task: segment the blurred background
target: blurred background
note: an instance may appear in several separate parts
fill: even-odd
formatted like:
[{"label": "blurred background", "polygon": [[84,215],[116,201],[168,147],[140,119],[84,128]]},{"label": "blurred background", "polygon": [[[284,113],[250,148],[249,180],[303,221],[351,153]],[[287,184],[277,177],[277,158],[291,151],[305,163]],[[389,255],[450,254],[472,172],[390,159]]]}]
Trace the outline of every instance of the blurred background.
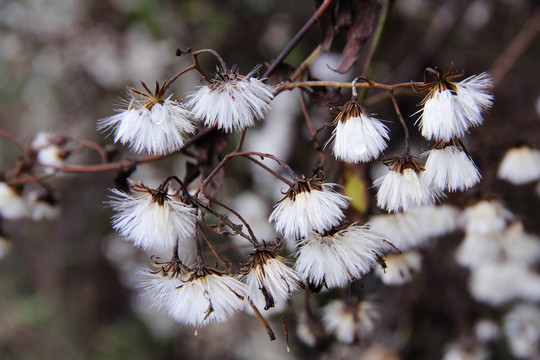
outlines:
[{"label": "blurred background", "polygon": [[[343,345],[331,338],[317,350],[307,346],[296,337],[296,319],[304,302],[304,293],[294,295],[288,310],[291,353],[287,352],[279,315],[270,318],[279,340],[271,343],[255,318],[244,314],[236,315],[230,322],[201,329],[195,338],[192,328],[173,323],[138,297],[136,274],[149,257],[117,237],[110,225],[111,211],[105,203],[115,180],[115,173],[66,174],[26,187],[25,191],[45,186],[58,198],[62,213],[56,221],[0,220],[0,230],[9,243],[0,262],[0,359],[253,359],[299,358],[360,359],[441,359],[453,343],[470,350],[476,321],[484,316],[498,323],[515,303],[493,306],[472,299],[468,289],[469,272],[452,258],[464,234],[456,231],[421,250],[424,260],[423,271],[402,287],[386,287],[370,274],[363,289],[355,290],[358,296],[375,298],[382,312],[379,327],[372,339],[355,345]],[[167,1],[133,0],[0,0],[0,126],[26,144],[39,132],[47,132],[111,145],[113,139],[96,131],[96,120],[113,114],[127,86],[163,81],[191,63],[189,57],[175,57],[175,49],[217,49],[229,65],[237,64],[243,75],[259,64],[270,63],[317,9],[313,1],[257,0],[197,0]],[[465,69],[466,76],[492,70],[503,72],[501,62],[512,58],[505,52],[520,32],[538,10],[536,0],[398,0],[389,2],[388,18],[372,63],[371,78],[382,83],[422,81],[425,67]],[[485,124],[471,132],[465,141],[484,177],[482,185],[469,193],[449,196],[448,201],[461,209],[485,193],[500,198],[531,234],[540,234],[538,211],[540,188],[534,183],[518,187],[495,177],[498,165],[508,147],[524,143],[540,149],[540,84],[537,73],[540,55],[540,37],[533,38],[495,85],[495,104],[486,116]],[[317,158],[302,118],[298,92],[284,92],[276,98],[266,122],[249,132],[246,149],[271,152],[289,162],[295,170],[308,175]],[[222,192],[223,197],[250,220],[260,238],[271,239],[276,235],[266,220],[283,187],[241,163],[230,164]],[[344,33],[336,38],[330,50],[312,64],[311,75],[318,79],[350,81],[365,67],[366,50],[348,73],[338,74],[328,69],[337,67],[346,38]],[[131,178],[156,186],[166,176],[185,172],[185,158],[180,156],[140,166]],[[372,100],[369,112],[389,121],[393,141],[385,155],[400,154],[402,133],[390,102]],[[402,112],[409,121],[416,156],[429,148],[413,126],[421,97],[407,93],[399,98]],[[321,29],[316,25],[285,60],[296,67],[321,43]],[[345,91],[326,107],[308,106],[316,129],[333,120],[329,107],[342,105],[350,95]],[[3,138],[0,142],[0,172],[13,169],[20,154],[16,146]],[[502,336],[489,345],[489,355],[469,358],[509,359],[516,355]],[[182,98],[201,82],[198,75],[190,72],[172,86],[177,97]],[[68,164],[99,163],[99,155],[87,149],[68,158]],[[340,292],[326,292],[311,299],[314,304],[323,304]],[[337,181],[339,172],[327,148],[329,174]],[[379,213],[367,199],[360,218]],[[201,57],[202,66],[212,73],[216,65],[212,57]],[[361,171],[373,177],[379,172],[377,163]],[[538,358],[539,329],[532,326],[537,335],[532,354]],[[321,142],[326,142],[331,132],[327,127],[319,133]],[[125,148],[120,157],[136,157]]]}]

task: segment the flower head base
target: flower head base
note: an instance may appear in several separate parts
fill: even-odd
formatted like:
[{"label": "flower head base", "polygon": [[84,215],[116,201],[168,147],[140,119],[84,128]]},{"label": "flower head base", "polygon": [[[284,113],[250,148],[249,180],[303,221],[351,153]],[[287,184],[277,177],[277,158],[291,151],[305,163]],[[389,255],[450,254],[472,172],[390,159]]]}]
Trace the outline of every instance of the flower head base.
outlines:
[{"label": "flower head base", "polygon": [[335,333],[337,340],[343,343],[351,344],[357,340],[365,339],[371,335],[375,329],[375,324],[380,317],[379,311],[373,302],[365,300],[364,301],[346,302],[335,300],[330,303],[323,308],[323,322],[325,329],[329,332]]},{"label": "flower head base", "polygon": [[163,310],[176,321],[191,325],[197,328],[213,323],[224,322],[234,313],[244,308],[244,298],[247,286],[232,277],[205,266],[198,266],[195,270],[190,270],[183,266],[178,267],[175,263],[171,263],[159,270],[148,275],[149,279],[144,285],[146,289],[145,294],[152,302],[154,306]]},{"label": "flower head base", "polygon": [[305,277],[312,288],[319,288],[324,285],[329,288],[346,286],[350,281],[358,280],[376,264],[382,261],[382,255],[384,251],[389,249],[391,245],[383,239],[383,235],[372,231],[365,227],[353,225],[328,235],[315,234],[303,240],[299,244],[297,255],[298,259],[295,265],[296,270]]},{"label": "flower head base", "polygon": [[190,95],[186,106],[191,109],[195,118],[204,121],[205,126],[215,126],[227,132],[238,131],[255,124],[255,120],[262,119],[270,109],[269,104],[273,98],[273,89],[252,75],[258,70],[258,66],[245,76],[240,75],[234,70],[225,70],[219,67],[215,77],[205,86],[200,87],[198,91]]},{"label": "flower head base", "polygon": [[151,154],[164,154],[173,152],[182,148],[189,135],[195,133],[195,126],[191,120],[191,114],[178,101],[171,100],[172,94],[165,98],[166,84],[160,87],[156,81],[156,89],[152,93],[143,82],[144,92],[132,88],[128,88],[129,103],[128,108],[115,115],[99,120],[98,125],[98,130],[114,129],[114,141],[129,145],[132,150],[136,152],[146,151]]},{"label": "flower head base", "polygon": [[470,127],[478,126],[483,123],[482,113],[492,105],[493,97],[488,91],[493,85],[491,78],[488,73],[472,76],[458,83],[451,81],[463,74],[451,75],[452,69],[444,75],[440,70],[428,69],[436,75],[436,81],[417,88],[421,91],[431,89],[422,103],[424,107],[418,120],[422,135],[429,140],[444,140],[449,141],[454,138],[463,137]]},{"label": "flower head base", "polygon": [[275,223],[276,230],[287,238],[291,238],[296,239],[306,237],[315,232],[323,233],[335,226],[339,225],[341,221],[345,216],[343,211],[348,205],[348,197],[332,190],[336,184],[324,183],[320,178],[312,178],[310,179],[298,179],[288,191],[283,199],[276,204],[269,220]]},{"label": "flower head base", "polygon": [[481,176],[476,166],[467,153],[463,145],[460,141],[453,140],[450,142],[440,141],[429,151],[429,155],[425,165],[424,180],[429,184],[439,189],[444,190],[454,191],[458,190],[462,191],[475,185],[480,181]]},{"label": "flower head base", "polygon": [[247,284],[248,295],[257,308],[267,310],[274,307],[280,302],[286,301],[290,294],[303,285],[297,273],[285,264],[282,258],[277,254],[276,249],[266,248],[256,249],[244,270],[241,280]]},{"label": "flower head base", "polygon": [[196,212],[195,208],[188,206],[178,198],[178,191],[170,189],[168,185],[164,185],[154,190],[140,184],[132,183],[133,194],[124,193],[115,189],[111,191],[116,195],[111,198],[110,204],[116,212],[112,219],[114,228],[127,240],[131,241],[137,246],[141,247],[145,250],[171,251],[178,242],[187,242],[194,236],[196,217]]},{"label": "flower head base", "polygon": [[379,188],[377,195],[377,206],[390,212],[407,211],[425,205],[432,205],[443,195],[440,190],[430,187],[424,180],[422,174],[423,170],[422,166],[408,155],[390,159],[385,161],[385,164],[392,167],[390,172],[383,177],[378,179],[375,183]]},{"label": "flower head base", "polygon": [[509,149],[505,154],[500,164],[498,171],[498,177],[508,181],[516,185],[522,185],[531,182],[536,181],[540,179],[540,150],[531,148],[527,146],[522,146]]},{"label": "flower head base", "polygon": [[381,121],[368,115],[365,110],[357,101],[351,100],[340,108],[340,112],[333,123],[335,127],[330,141],[334,140],[333,147],[333,153],[338,160],[354,163],[361,162],[367,162],[378,157],[387,146],[386,140],[389,140],[388,129]]}]

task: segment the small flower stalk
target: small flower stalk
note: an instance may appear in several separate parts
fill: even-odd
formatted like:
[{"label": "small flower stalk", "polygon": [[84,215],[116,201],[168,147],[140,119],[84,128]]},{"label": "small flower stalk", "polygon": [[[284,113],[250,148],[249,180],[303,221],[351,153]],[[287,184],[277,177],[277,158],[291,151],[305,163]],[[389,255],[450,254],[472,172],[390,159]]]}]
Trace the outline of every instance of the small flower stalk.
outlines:
[{"label": "small flower stalk", "polygon": [[273,88],[252,76],[258,70],[258,66],[245,76],[238,74],[236,70],[231,70],[221,67],[213,79],[209,81],[207,85],[203,86],[196,92],[189,95],[189,99],[186,105],[192,112],[195,118],[203,122],[208,127],[215,126],[226,132],[238,131],[254,125],[256,120],[262,119],[270,109],[270,103],[273,98]]},{"label": "small flower stalk", "polygon": [[167,181],[156,189],[151,189],[142,184],[132,183],[132,193],[125,193],[114,189],[110,204],[116,213],[112,219],[114,229],[118,231],[122,237],[145,250],[170,251],[179,243],[185,243],[193,239],[196,226],[196,209],[180,200],[179,190],[170,188]]},{"label": "small flower stalk", "polygon": [[333,154],[339,160],[352,163],[364,162],[368,162],[379,157],[382,151],[386,149],[389,138],[389,129],[379,120],[367,114],[366,110],[357,102],[353,95],[353,99],[340,108],[340,111],[332,124],[335,125],[330,141],[333,141]]},{"label": "small flower stalk", "polygon": [[114,136],[114,141],[129,145],[131,150],[137,152],[145,151],[151,154],[167,154],[181,149],[190,135],[194,134],[196,129],[190,112],[180,103],[172,99],[172,94],[166,97],[166,83],[161,86],[156,82],[155,92],[152,92],[143,81],[142,85],[145,91],[141,91],[128,87],[128,105],[126,110],[120,110],[118,114],[102,119],[98,121],[98,130],[113,130]]},{"label": "small flower stalk", "polygon": [[483,123],[482,113],[491,107],[493,100],[493,95],[489,92],[493,85],[491,76],[486,73],[472,76],[460,82],[452,81],[463,74],[452,75],[452,69],[444,75],[439,69],[426,69],[435,74],[436,80],[418,88],[419,91],[430,90],[422,102],[423,107],[422,112],[417,122],[424,137],[429,140],[446,141],[463,137],[471,127],[476,127]]},{"label": "small flower stalk", "polygon": [[438,199],[442,197],[442,192],[428,185],[424,179],[423,167],[409,155],[405,155],[396,158],[392,158],[384,161],[386,165],[391,167],[391,171],[374,183],[380,187],[377,193],[377,206],[390,212],[408,211],[426,205],[433,205]]},{"label": "small flower stalk", "polygon": [[453,140],[449,142],[443,141],[438,142],[429,152],[425,167],[424,175],[424,179],[428,184],[441,190],[447,190],[453,192],[458,190],[463,191],[479,183],[481,179],[480,172],[466,151],[462,142],[458,140]]},{"label": "small flower stalk", "polygon": [[276,231],[282,234],[289,239],[296,239],[308,237],[315,232],[323,233],[338,225],[345,216],[343,211],[348,207],[348,197],[339,193],[334,190],[335,184],[323,182],[320,178],[315,177],[308,179],[298,179],[287,192],[284,198],[276,204],[273,211],[270,216],[269,220],[275,223]]},{"label": "small flower stalk", "polygon": [[293,292],[299,288],[304,286],[298,275],[295,271],[285,264],[284,260],[277,253],[279,246],[273,247],[265,247],[257,248],[253,253],[248,264],[246,264],[240,280],[247,285],[247,294],[257,308],[267,310],[283,304]]},{"label": "small flower stalk", "polygon": [[372,231],[367,227],[352,225],[340,230],[335,230],[326,235],[317,233],[299,242],[295,267],[299,274],[306,278],[310,287],[316,289],[325,286],[329,288],[342,287],[353,281],[358,280],[373,267],[378,263],[384,263],[382,256],[385,251],[391,248],[391,244],[384,240],[383,235]]}]

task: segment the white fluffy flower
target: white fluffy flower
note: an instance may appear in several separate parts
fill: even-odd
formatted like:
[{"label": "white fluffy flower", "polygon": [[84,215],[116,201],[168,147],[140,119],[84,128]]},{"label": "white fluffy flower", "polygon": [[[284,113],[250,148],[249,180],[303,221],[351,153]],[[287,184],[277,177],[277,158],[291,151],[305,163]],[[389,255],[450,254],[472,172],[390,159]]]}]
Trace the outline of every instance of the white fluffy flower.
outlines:
[{"label": "white fluffy flower", "polygon": [[224,322],[234,313],[240,311],[245,307],[244,298],[246,291],[246,286],[241,282],[227,275],[220,274],[213,270],[204,267],[198,270],[194,270],[186,274],[168,273],[149,274],[145,285],[145,296],[151,300],[153,306],[163,310],[176,321],[191,325],[197,328],[213,323]]},{"label": "white fluffy flower", "polygon": [[186,106],[191,109],[195,118],[204,121],[205,126],[215,126],[227,132],[238,131],[250,126],[254,125],[255,121],[263,118],[270,109],[269,104],[273,98],[273,89],[252,75],[259,69],[256,68],[246,76],[240,75],[233,71],[218,69],[218,73],[214,79],[210,81],[208,85],[200,87],[198,91],[190,95]]},{"label": "white fluffy flower", "polygon": [[385,256],[386,269],[376,268],[375,272],[385,285],[402,285],[412,280],[413,275],[421,270],[422,259],[420,253],[413,251],[407,251],[409,252],[397,253],[390,253]]},{"label": "white fluffy flower", "polygon": [[367,115],[362,107],[356,101],[352,100],[343,106],[340,111],[334,122],[335,126],[332,137],[329,141],[333,141],[333,152],[336,158],[340,160],[352,163],[363,162],[367,162],[378,157],[387,146],[386,140],[389,140],[388,129],[381,121],[373,117]]},{"label": "white fluffy flower", "polygon": [[168,98],[164,97],[165,88],[157,85],[154,94],[143,84],[147,93],[129,88],[129,107],[125,110],[121,110],[118,114],[98,120],[98,130],[114,129],[114,141],[129,145],[133,151],[138,152],[145,150],[151,154],[164,154],[173,152],[182,148],[188,137],[195,132],[195,126],[192,122],[190,112],[180,103],[171,99],[172,93]]},{"label": "white fluffy flower", "polygon": [[391,247],[385,242],[382,235],[372,231],[365,227],[352,225],[331,235],[315,234],[301,241],[299,245],[295,267],[299,274],[306,278],[309,284],[315,287],[325,285],[329,288],[346,286],[350,281],[359,279],[381,260],[383,252]]},{"label": "white fluffy flower", "polygon": [[540,332],[540,311],[537,305],[529,304],[519,304],[512,309],[503,319],[503,326],[504,332],[509,342],[511,352],[514,357],[521,359],[532,359],[535,355],[539,356]]},{"label": "white fluffy flower", "polygon": [[334,333],[338,341],[349,344],[352,344],[355,340],[364,339],[372,334],[375,329],[376,323],[380,317],[379,311],[373,302],[367,300],[352,303],[348,303],[338,300],[331,302],[322,309],[323,313],[322,319],[325,330],[330,333]]},{"label": "white fluffy flower", "polygon": [[60,208],[55,198],[51,194],[47,192],[43,192],[36,190],[29,193],[27,197],[28,199],[29,206],[31,210],[31,218],[36,221],[42,220],[44,219],[49,220],[53,220],[57,219],[60,215]]},{"label": "white fluffy flower", "polygon": [[439,71],[435,82],[427,84],[419,89],[432,89],[423,102],[424,106],[421,115],[418,120],[422,135],[429,140],[444,140],[449,141],[454,138],[463,137],[470,127],[479,126],[483,121],[482,112],[492,105],[493,97],[489,91],[493,84],[489,74],[484,73],[470,77],[458,83],[451,81],[456,76],[451,76],[450,72],[444,75]]},{"label": "white fluffy flower", "polygon": [[29,216],[29,210],[28,206],[26,202],[19,192],[19,191],[3,182],[0,182],[0,216],[6,219],[10,219],[11,220],[23,218]]},{"label": "white fluffy flower", "polygon": [[464,229],[467,234],[488,234],[501,231],[505,228],[509,220],[513,219],[513,214],[504,207],[502,203],[496,200],[482,200],[470,206],[469,206],[463,211],[461,221],[463,225]]},{"label": "white fluffy flower", "polygon": [[335,184],[324,183],[316,179],[309,179],[307,180],[299,180],[290,188],[285,197],[276,204],[273,211],[270,216],[269,220],[275,223],[276,231],[284,235],[285,238],[294,239],[302,238],[308,236],[314,232],[322,233],[340,224],[341,220],[345,217],[343,211],[348,205],[349,198],[333,190]]},{"label": "white fluffy flower", "polygon": [[45,166],[45,172],[50,173],[55,172],[54,167],[59,167],[64,165],[68,152],[62,149],[60,145],[66,141],[64,137],[53,134],[44,132],[40,132],[31,140],[30,147],[35,154],[37,160],[40,164]]},{"label": "white fluffy flower", "polygon": [[502,254],[501,247],[501,243],[505,240],[502,232],[493,232],[488,234],[474,233],[467,233],[457,249],[455,256],[456,262],[462,266],[469,268],[477,268],[486,264],[494,263],[499,260]]},{"label": "white fluffy flower", "polygon": [[303,286],[298,274],[284,263],[282,258],[278,256],[275,252],[269,249],[256,249],[249,262],[246,267],[241,279],[247,286],[247,294],[257,308],[267,310],[277,305],[281,305],[287,300],[291,293],[297,290],[299,286]]},{"label": "white fluffy flower", "polygon": [[375,185],[380,187],[377,193],[377,206],[390,212],[407,211],[421,206],[434,204],[443,194],[439,190],[431,187],[424,181],[420,165],[413,160],[403,157],[390,160],[387,163],[393,167],[385,176],[376,180]]},{"label": "white fluffy flower", "polygon": [[427,183],[440,189],[452,191],[460,190],[462,191],[475,185],[480,181],[481,176],[476,166],[467,153],[459,146],[452,145],[442,142],[434,147],[429,153],[425,166],[424,179]]},{"label": "white fluffy flower", "polygon": [[519,146],[521,147],[510,148],[505,154],[498,168],[498,177],[508,181],[516,185],[521,185],[535,181],[540,180],[540,150],[531,148],[527,146]]},{"label": "white fluffy flower", "polygon": [[196,210],[182,202],[178,197],[177,191],[166,186],[153,190],[146,187],[142,184],[133,184],[133,193],[129,194],[113,189],[114,196],[110,203],[116,214],[112,217],[113,226],[123,237],[146,250],[171,251],[178,242],[187,242],[194,236],[196,216]]}]

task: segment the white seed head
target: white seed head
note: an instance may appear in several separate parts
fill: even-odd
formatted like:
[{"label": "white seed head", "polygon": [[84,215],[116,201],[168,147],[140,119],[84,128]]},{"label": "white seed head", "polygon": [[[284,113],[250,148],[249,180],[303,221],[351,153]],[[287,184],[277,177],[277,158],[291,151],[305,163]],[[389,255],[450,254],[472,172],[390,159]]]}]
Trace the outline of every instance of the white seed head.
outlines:
[{"label": "white seed head", "polygon": [[385,176],[376,180],[375,185],[380,187],[377,193],[377,206],[390,212],[407,211],[426,205],[433,205],[438,199],[442,197],[442,193],[435,188],[429,186],[424,180],[422,174],[411,168],[405,168],[401,172],[392,170],[388,172]]},{"label": "white seed head", "polygon": [[482,112],[489,108],[492,104],[493,98],[489,91],[493,84],[490,76],[486,72],[479,75],[472,76],[458,83],[443,80],[444,86],[438,86],[432,89],[424,101],[424,106],[422,112],[418,120],[422,135],[429,140],[442,140],[449,141],[454,138],[459,138],[463,137],[469,128],[481,125],[483,121]]},{"label": "white seed head", "polygon": [[282,258],[272,251],[264,250],[256,250],[240,280],[247,285],[247,294],[257,308],[267,310],[276,306],[282,306],[288,298],[302,283],[297,273],[284,263]]},{"label": "white seed head", "polygon": [[274,209],[270,216],[269,221],[274,222],[276,231],[282,234],[288,239],[296,239],[306,237],[315,232],[322,233],[340,224],[341,220],[345,217],[343,210],[347,208],[349,198],[333,190],[335,184],[317,182],[308,180],[299,182],[289,190],[286,196],[274,206]]},{"label": "white seed head", "polygon": [[336,119],[336,124],[331,138],[329,142],[333,140],[333,152],[335,157],[339,160],[352,163],[365,162],[378,158],[383,150],[387,147],[387,140],[389,140],[388,129],[381,121],[373,117],[367,116],[356,102],[350,102],[345,105],[343,109]]},{"label": "white seed head", "polygon": [[166,154],[181,149],[188,137],[194,133],[196,129],[192,121],[190,112],[180,103],[171,99],[172,95],[163,99],[161,94],[151,95],[143,94],[131,88],[128,108],[116,114],[98,121],[98,130],[106,130],[113,129],[114,141],[129,145],[130,149],[136,152],[146,151],[151,154]]},{"label": "white seed head", "polygon": [[187,107],[191,109],[195,118],[203,122],[207,126],[213,126],[217,125],[218,128],[227,132],[235,131],[239,131],[247,127],[254,125],[255,121],[263,118],[270,109],[270,103],[273,98],[273,89],[258,79],[251,76],[255,70],[246,76],[239,75],[234,72],[222,73],[218,74],[208,85],[200,87],[198,91],[189,95],[188,98]]},{"label": "white seed head", "polygon": [[20,219],[29,216],[30,213],[28,205],[22,196],[12,187],[3,182],[0,182],[0,216],[6,219],[14,220],[15,219]]},{"label": "white seed head", "polygon": [[540,342],[540,311],[536,304],[525,304],[515,305],[512,310],[503,318],[503,326],[504,332],[509,343],[511,352],[513,356],[519,359],[531,359],[538,354],[538,349]]},{"label": "white seed head", "polygon": [[336,300],[331,302],[322,309],[323,313],[322,319],[325,330],[330,333],[334,333],[338,341],[343,343],[352,344],[355,340],[364,339],[370,336],[373,332],[380,317],[379,311],[373,302],[367,300],[353,303],[346,303],[340,300]]},{"label": "white seed head", "polygon": [[441,149],[435,148],[429,151],[429,155],[426,162],[425,169],[423,173],[424,180],[430,185],[438,188],[442,190],[456,191],[457,190],[463,191],[475,185],[480,182],[481,176],[475,164],[463,150],[455,146],[447,146]]},{"label": "white seed head", "polygon": [[508,210],[507,210],[501,202],[494,200],[481,200],[473,205],[469,206],[463,211],[461,221],[463,225],[464,229],[467,234],[488,234],[494,232],[499,232],[505,228],[509,220],[510,220],[515,216]]},{"label": "white seed head", "polygon": [[110,204],[116,213],[112,219],[113,227],[126,239],[145,250],[172,251],[177,242],[184,243],[189,242],[194,236],[196,217],[195,209],[185,204],[176,197],[176,192],[171,189],[167,188],[160,192],[158,190],[152,191],[141,184],[135,187],[135,191],[132,195],[114,189]]},{"label": "white seed head", "polygon": [[385,256],[386,269],[383,269],[378,267],[374,270],[385,285],[402,285],[412,280],[414,274],[418,273],[421,269],[422,259],[420,253],[413,251],[407,251],[409,252],[397,253],[390,253]]},{"label": "white seed head", "polygon": [[506,152],[499,166],[497,175],[501,179],[506,180],[516,185],[521,185],[535,181],[540,180],[540,150],[534,149],[527,146],[523,146],[519,147],[513,148]]},{"label": "white seed head", "polygon": [[316,287],[325,285],[329,288],[346,286],[350,281],[359,279],[373,267],[377,264],[385,250],[389,249],[390,245],[384,241],[383,235],[372,231],[365,227],[353,225],[345,229],[338,231],[332,235],[325,235],[315,234],[301,241],[299,245],[295,267],[299,274],[306,278],[310,284]]},{"label": "white seed head", "polygon": [[171,305],[168,310],[169,315],[178,322],[189,324],[197,328],[212,323],[218,323],[227,321],[233,314],[244,309],[245,306],[244,299],[246,292],[246,286],[241,282],[229,276],[213,273],[200,276],[193,277],[183,283],[182,287],[173,293]]}]

